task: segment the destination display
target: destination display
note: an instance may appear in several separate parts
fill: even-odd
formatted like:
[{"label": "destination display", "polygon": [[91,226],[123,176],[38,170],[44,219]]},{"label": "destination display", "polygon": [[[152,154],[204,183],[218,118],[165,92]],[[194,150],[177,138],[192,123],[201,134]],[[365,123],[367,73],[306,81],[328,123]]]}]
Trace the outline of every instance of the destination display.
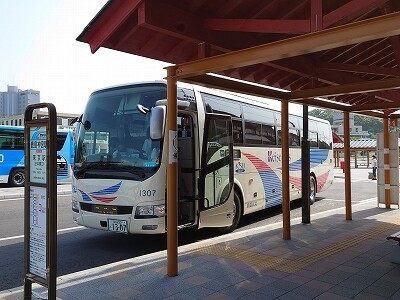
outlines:
[{"label": "destination display", "polygon": [[47,165],[47,153],[46,144],[47,140],[46,131],[46,127],[31,127],[30,130],[30,178],[31,182],[40,183],[45,184],[47,179],[46,173]]}]

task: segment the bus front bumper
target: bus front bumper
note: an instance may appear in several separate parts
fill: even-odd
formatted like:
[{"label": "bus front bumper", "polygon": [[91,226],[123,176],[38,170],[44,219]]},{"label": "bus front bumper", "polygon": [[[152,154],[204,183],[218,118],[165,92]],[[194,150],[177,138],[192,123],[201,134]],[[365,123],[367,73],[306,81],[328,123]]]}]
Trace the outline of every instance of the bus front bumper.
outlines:
[{"label": "bus front bumper", "polygon": [[131,215],[102,214],[84,211],[81,209],[79,213],[73,211],[73,221],[77,224],[85,227],[108,231],[112,231],[120,233],[143,234],[160,234],[165,233],[165,217],[152,218],[136,219]]}]

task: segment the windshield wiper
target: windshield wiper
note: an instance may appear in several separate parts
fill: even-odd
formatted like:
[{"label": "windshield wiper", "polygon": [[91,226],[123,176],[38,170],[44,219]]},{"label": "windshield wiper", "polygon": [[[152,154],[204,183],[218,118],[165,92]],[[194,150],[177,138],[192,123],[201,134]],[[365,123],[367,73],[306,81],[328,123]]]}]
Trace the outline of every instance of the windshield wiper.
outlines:
[{"label": "windshield wiper", "polygon": [[[81,166],[77,171],[76,169],[76,174],[79,175],[84,172],[85,172],[90,169],[98,169],[99,165],[100,166],[104,167],[105,166],[118,164],[120,162],[106,161],[98,161],[94,162],[91,162],[82,164],[82,168]],[[77,168],[76,165],[75,168]]]},{"label": "windshield wiper", "polygon": [[96,161],[98,162],[93,162],[87,163],[79,169],[75,169],[75,173],[77,177],[88,171],[92,170],[117,171],[124,171],[135,174],[141,178],[145,177],[146,168],[135,166],[125,165],[120,161]]}]

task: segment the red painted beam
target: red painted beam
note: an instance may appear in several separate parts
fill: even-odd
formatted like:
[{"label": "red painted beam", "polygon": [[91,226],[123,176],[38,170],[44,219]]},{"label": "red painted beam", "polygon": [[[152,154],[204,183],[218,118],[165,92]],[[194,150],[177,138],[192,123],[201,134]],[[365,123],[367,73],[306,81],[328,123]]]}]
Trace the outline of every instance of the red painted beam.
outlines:
[{"label": "red painted beam", "polygon": [[114,0],[107,3],[105,7],[106,9],[102,10],[90,23],[85,29],[78,37],[77,40],[80,41],[85,42],[90,44],[91,52],[93,53],[97,51],[102,45],[106,41],[110,38],[113,33],[117,30],[134,11],[143,0],[134,0],[130,1],[120,0]]},{"label": "red painted beam", "polygon": [[322,4],[322,0],[311,0],[311,6],[310,19],[311,31],[313,32],[322,30],[323,22]]},{"label": "red painted beam", "polygon": [[331,62],[319,62],[317,67],[324,69],[340,71],[360,73],[369,74],[379,75],[394,76],[400,76],[400,69],[398,68],[389,68],[372,66],[353,64],[329,63]]},{"label": "red painted beam", "polygon": [[[225,52],[240,49],[244,47],[249,47],[257,45],[260,41],[248,37],[247,34],[236,33],[229,36],[221,32],[213,32],[203,27],[203,19],[194,14],[177,7],[172,6],[167,1],[153,0],[146,0],[143,4],[138,16],[138,22],[139,26],[146,28],[193,43],[199,43],[204,42],[210,44],[215,49],[220,49]],[[236,42],[240,39],[240,43]]]},{"label": "red painted beam", "polygon": [[299,34],[307,33],[310,32],[310,20],[277,20],[255,19],[206,19],[204,22],[204,26],[210,30],[223,31],[249,32],[272,33]]},{"label": "red painted beam", "polygon": [[342,24],[347,23],[353,20],[359,16],[370,11],[380,7],[385,4],[389,0],[353,0],[340,7],[334,11],[327,14],[323,17],[323,29],[334,25],[336,26]]}]

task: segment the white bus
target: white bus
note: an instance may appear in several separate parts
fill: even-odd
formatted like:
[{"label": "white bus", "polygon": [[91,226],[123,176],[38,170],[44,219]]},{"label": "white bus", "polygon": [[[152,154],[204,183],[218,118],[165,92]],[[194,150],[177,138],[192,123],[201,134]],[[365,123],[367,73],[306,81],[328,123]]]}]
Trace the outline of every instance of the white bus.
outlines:
[{"label": "white bus", "polygon": [[[281,147],[280,143],[281,129],[281,112],[269,108],[265,102],[248,99],[238,95],[179,83],[177,92],[178,98],[177,136],[178,158],[178,218],[179,228],[194,226],[198,228],[217,227],[224,233],[235,229],[243,215],[271,207],[282,203]],[[73,219],[76,223],[87,227],[124,233],[145,234],[165,233],[166,227],[166,167],[168,163],[167,138],[165,134],[166,100],[167,87],[164,81],[156,81],[110,87],[93,92],[80,119],[77,134],[72,190],[72,203]],[[316,192],[324,190],[333,183],[333,161],[331,128],[328,121],[309,117],[310,163],[310,201],[314,202]],[[302,117],[289,114],[290,174],[290,200],[301,198],[301,159]]]}]

